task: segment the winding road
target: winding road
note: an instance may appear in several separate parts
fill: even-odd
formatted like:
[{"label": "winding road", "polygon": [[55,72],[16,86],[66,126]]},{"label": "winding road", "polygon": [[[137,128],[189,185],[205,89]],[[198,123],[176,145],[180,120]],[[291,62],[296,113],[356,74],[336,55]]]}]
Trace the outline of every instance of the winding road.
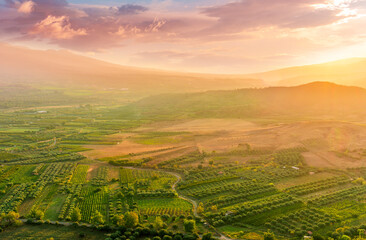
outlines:
[{"label": "winding road", "polygon": [[[167,171],[163,170],[159,170],[147,168],[126,167],[123,167],[127,169],[144,170],[150,170],[154,171],[167,173],[176,177],[177,179],[172,185],[172,190],[174,190],[177,194],[180,199],[182,199],[191,203],[193,207],[193,213],[195,217],[198,217],[204,219],[203,217],[198,214],[197,209],[199,201],[184,195],[179,192],[176,188],[179,182],[182,181],[182,177],[179,173],[175,172]],[[225,235],[207,222],[205,220],[205,224],[219,236],[218,238],[222,240],[233,240]],[[50,221],[51,224],[57,224],[65,226],[69,226],[73,224],[72,222],[62,221]],[[24,223],[28,220],[26,219],[18,219]],[[90,224],[84,224],[85,226],[89,227],[93,226]]]},{"label": "winding road", "polygon": [[[189,202],[192,204],[193,208],[193,213],[195,217],[199,217],[203,219],[205,219],[203,217],[198,214],[197,209],[198,205],[198,201],[194,199],[184,195],[179,192],[176,188],[177,184],[182,180],[182,176],[179,173],[175,172],[162,170],[158,170],[147,168],[126,167],[125,167],[123,167],[128,169],[143,170],[150,170],[154,171],[167,173],[176,177],[178,179],[173,183],[172,188],[178,195],[179,198]],[[217,235],[221,236],[219,238],[219,239],[226,240],[233,240],[225,235],[207,222],[205,220],[205,222],[209,227],[211,229],[215,231]]]}]

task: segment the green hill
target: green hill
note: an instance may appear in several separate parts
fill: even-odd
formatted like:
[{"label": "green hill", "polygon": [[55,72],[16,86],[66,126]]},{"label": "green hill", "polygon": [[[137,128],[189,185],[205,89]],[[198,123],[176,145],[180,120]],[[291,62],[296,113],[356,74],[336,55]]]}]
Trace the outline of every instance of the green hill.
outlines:
[{"label": "green hill", "polygon": [[315,117],[341,117],[355,115],[365,115],[366,111],[366,90],[362,88],[343,86],[325,82],[316,82],[308,84],[294,87],[275,87],[256,89],[245,89],[225,91],[211,91],[200,93],[172,94],[167,94],[149,97],[129,105],[122,109],[124,113],[134,113],[134,116],[139,117],[169,119],[196,118],[210,117],[225,118],[269,117],[285,115]]}]

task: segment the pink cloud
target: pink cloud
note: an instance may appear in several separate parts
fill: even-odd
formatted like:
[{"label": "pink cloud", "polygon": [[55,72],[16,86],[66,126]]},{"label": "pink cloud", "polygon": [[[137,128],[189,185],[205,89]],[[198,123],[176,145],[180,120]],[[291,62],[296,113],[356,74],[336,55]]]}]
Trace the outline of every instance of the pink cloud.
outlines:
[{"label": "pink cloud", "polygon": [[[123,41],[129,39],[147,39],[152,35],[156,35],[160,33],[167,20],[154,16],[150,13],[146,14],[140,14],[149,10],[147,7],[129,4],[118,7],[106,7],[84,6],[70,5],[64,0],[42,0],[24,1],[20,2],[11,0],[6,0],[8,11],[9,13],[12,8],[27,15],[14,15],[0,20],[0,33],[11,34],[19,34],[18,39],[24,39],[28,40],[35,39],[48,39],[50,43],[56,44],[62,47],[83,51],[97,51],[123,45]],[[4,9],[0,5],[0,12]]]},{"label": "pink cloud", "polygon": [[32,30],[29,33],[41,36],[42,36],[46,38],[53,39],[71,39],[75,37],[76,36],[82,36],[87,35],[87,34],[86,30],[81,28],[79,29],[73,29],[70,22],[68,17],[66,16],[62,16],[58,17],[50,15],[49,16],[40,22],[36,24]]},{"label": "pink cloud", "polygon": [[155,17],[154,21],[145,28],[145,32],[155,32],[155,33],[159,31],[166,23],[166,20],[160,20],[156,18]]},{"label": "pink cloud", "polygon": [[243,0],[219,6],[209,7],[202,10],[202,13],[217,19],[217,23],[209,29],[210,31],[231,32],[238,32],[263,27],[275,27],[295,29],[298,28],[308,28],[327,25],[337,22],[349,16],[341,16],[342,11],[341,7],[327,8],[323,8],[317,7],[331,2],[327,0],[298,0],[294,1],[282,0]]},{"label": "pink cloud", "polygon": [[26,1],[22,3],[21,2],[18,8],[18,12],[23,13],[29,14],[30,13],[33,11],[36,4],[32,1]]},{"label": "pink cloud", "polygon": [[82,51],[97,51],[122,46],[128,41],[151,42],[168,42],[173,43],[193,41],[199,43],[232,41],[258,37],[258,29],[308,29],[331,25],[352,16],[345,14],[345,9],[351,14],[355,7],[354,1],[345,0],[343,4],[333,5],[331,0],[242,0],[194,10],[187,12],[160,12],[155,9],[150,9],[146,6],[128,4],[114,7],[75,5],[68,4],[67,0],[5,0],[7,9],[0,6],[0,13],[13,11],[12,16],[6,17],[0,16],[0,34],[18,34],[20,39],[35,39],[40,40],[44,39],[53,44],[66,48]]}]

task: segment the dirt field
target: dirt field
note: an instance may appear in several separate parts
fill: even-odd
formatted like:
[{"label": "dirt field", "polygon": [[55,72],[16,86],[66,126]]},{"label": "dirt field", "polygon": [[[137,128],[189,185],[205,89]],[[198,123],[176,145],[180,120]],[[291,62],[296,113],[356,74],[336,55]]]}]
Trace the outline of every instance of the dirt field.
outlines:
[{"label": "dirt field", "polygon": [[[215,151],[217,152],[229,150],[238,146],[238,144],[248,143],[253,147],[263,148],[280,149],[300,146],[304,146],[310,151],[303,154],[308,165],[319,167],[334,167],[338,168],[366,166],[366,154],[362,154],[364,149],[366,149],[366,125],[354,123],[334,121],[301,122],[277,124],[262,126],[247,121],[235,119],[201,119],[192,121],[180,122],[159,123],[150,125],[137,129],[134,133],[130,134],[113,135],[111,138],[120,140],[119,144],[106,146],[101,145],[93,146],[85,146],[94,149],[83,153],[86,156],[93,159],[105,157],[119,156],[126,155],[130,153],[136,153],[143,157],[154,156],[156,163],[186,153],[185,148],[190,149],[195,148],[205,152]],[[193,136],[184,142],[175,143],[150,145],[137,143],[133,141],[133,137],[139,134],[145,134],[149,132],[188,132]],[[148,153],[153,151],[158,151],[154,153]]]},{"label": "dirt field", "polygon": [[145,152],[158,150],[164,148],[166,148],[166,146],[153,145],[148,145],[138,144],[128,140],[126,140],[116,145],[87,145],[86,147],[93,150],[82,152],[83,155],[91,159],[96,159],[105,157],[109,157],[127,155],[131,153],[141,153]]},{"label": "dirt field", "polygon": [[237,119],[197,119],[199,120],[194,120],[161,127],[159,131],[182,132],[186,131],[191,132],[208,132],[229,131],[246,131],[250,130],[257,129],[259,126],[251,122],[243,120]]}]

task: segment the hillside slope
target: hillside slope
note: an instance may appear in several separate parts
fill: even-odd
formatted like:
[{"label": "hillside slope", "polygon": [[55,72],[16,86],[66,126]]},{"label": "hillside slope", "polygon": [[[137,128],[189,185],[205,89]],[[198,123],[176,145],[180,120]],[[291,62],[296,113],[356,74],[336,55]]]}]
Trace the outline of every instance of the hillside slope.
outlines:
[{"label": "hillside slope", "polygon": [[366,89],[355,87],[348,87],[325,82],[316,82],[308,84],[294,87],[274,87],[259,89],[245,89],[229,91],[210,91],[202,93],[171,94],[149,97],[130,105],[124,109],[132,111],[139,116],[159,116],[172,119],[210,117],[225,118],[231,117],[236,118],[254,117],[258,118],[272,116],[294,116],[342,118],[348,116],[365,116],[366,112]]},{"label": "hillside slope", "polygon": [[270,85],[285,86],[293,86],[318,81],[326,81],[344,85],[366,87],[366,58],[353,58],[351,59],[346,59],[327,63],[302,66],[286,68],[272,71],[247,75],[247,77],[261,79]]},{"label": "hillside slope", "polygon": [[0,82],[7,83],[29,83],[54,84],[68,86],[74,86],[104,88],[127,88],[131,90],[156,91],[160,92],[183,91],[198,91],[214,89],[231,89],[247,87],[254,87],[263,86],[262,82],[258,80],[245,78],[241,76],[196,74],[162,71],[122,66],[105,62],[95,59],[77,55],[67,51],[58,51],[52,50],[44,51],[12,46],[0,43]]}]

